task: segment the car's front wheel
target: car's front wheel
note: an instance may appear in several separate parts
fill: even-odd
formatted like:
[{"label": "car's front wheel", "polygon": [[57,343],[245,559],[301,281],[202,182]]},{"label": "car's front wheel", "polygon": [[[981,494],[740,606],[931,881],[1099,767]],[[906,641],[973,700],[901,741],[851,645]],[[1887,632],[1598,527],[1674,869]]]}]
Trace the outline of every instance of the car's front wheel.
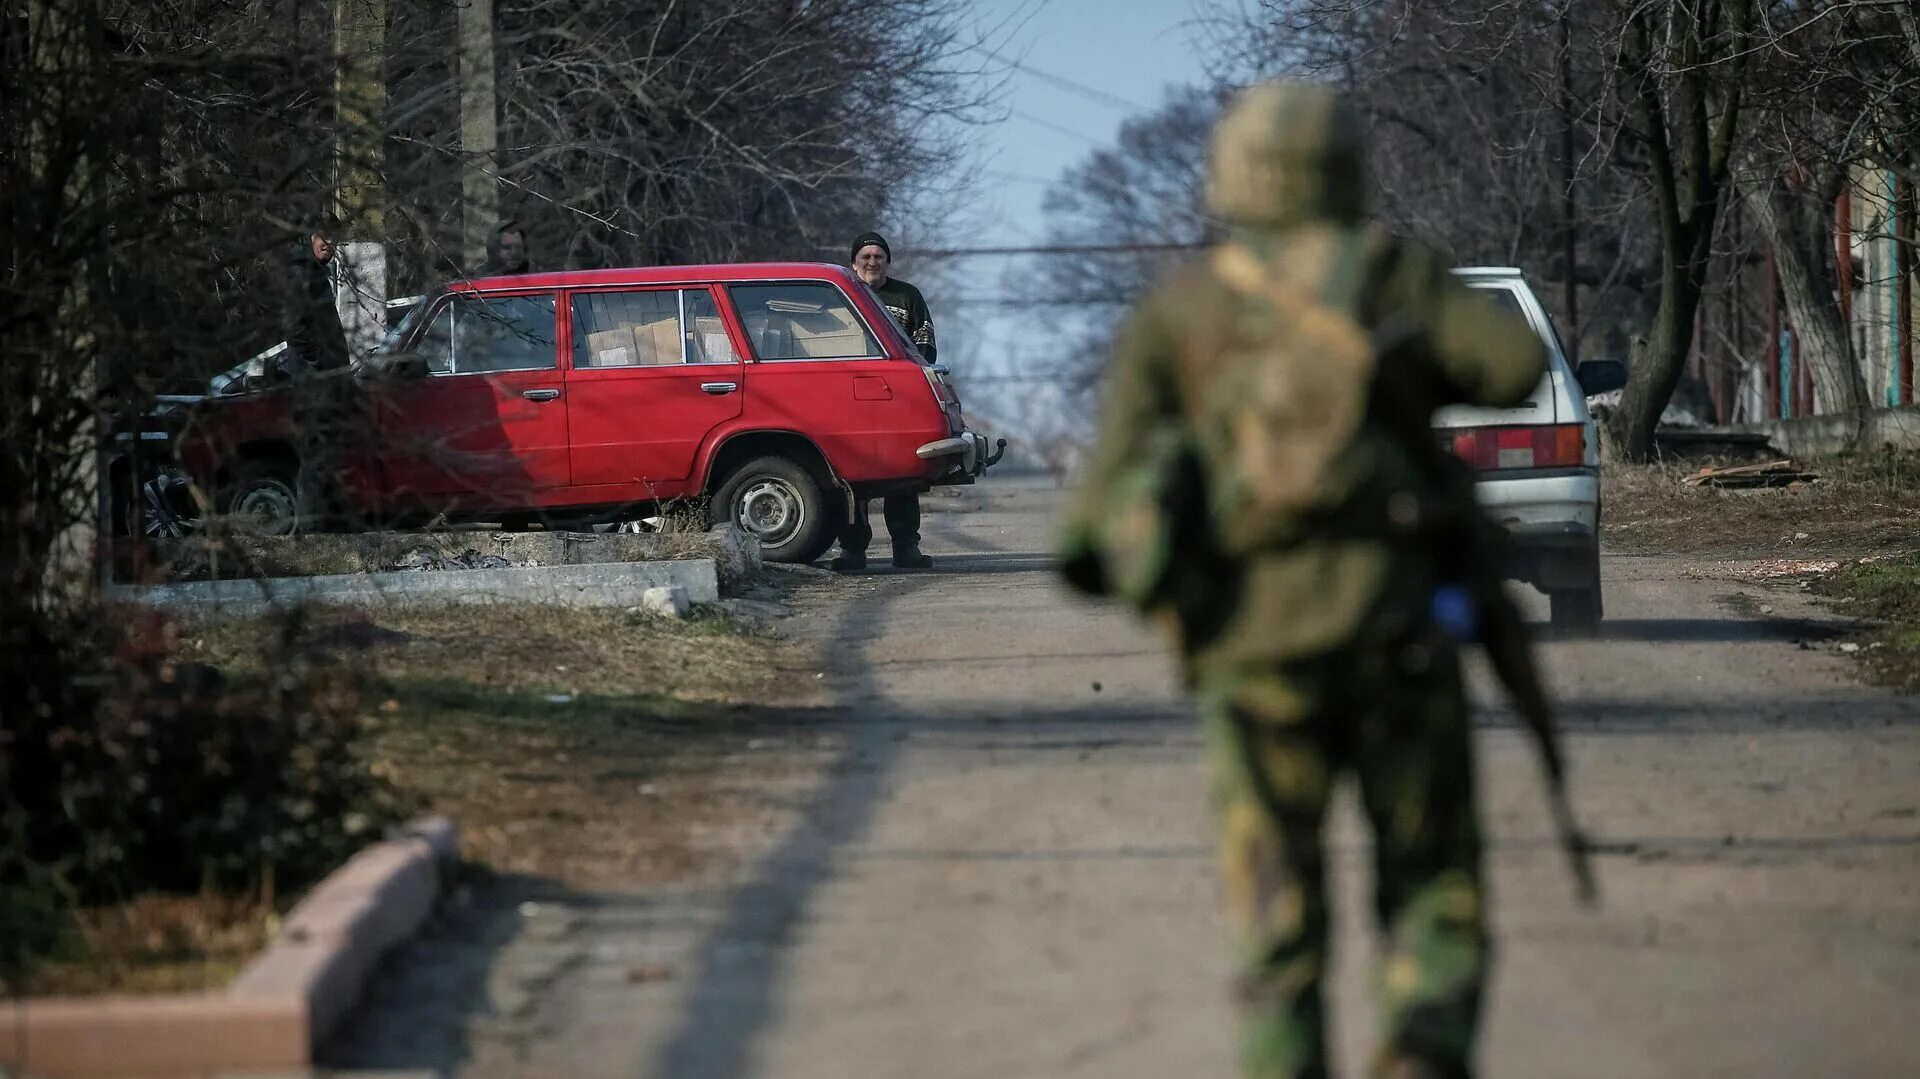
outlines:
[{"label": "car's front wheel", "polygon": [[714,517],[733,523],[759,541],[765,560],[788,563],[809,563],[825,552],[835,539],[834,519],[826,495],[827,486],[821,477],[803,464],[786,456],[765,456],[750,460],[732,472],[717,490],[713,503]]}]

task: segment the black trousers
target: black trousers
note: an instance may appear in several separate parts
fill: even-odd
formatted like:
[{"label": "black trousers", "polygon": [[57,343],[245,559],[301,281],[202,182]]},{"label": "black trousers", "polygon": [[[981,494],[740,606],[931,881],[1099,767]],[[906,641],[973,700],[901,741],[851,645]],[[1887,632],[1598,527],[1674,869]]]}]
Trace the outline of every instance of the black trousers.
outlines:
[{"label": "black trousers", "polygon": [[[883,514],[892,544],[896,549],[918,545],[920,538],[919,530],[921,515],[918,494],[885,496]],[[872,541],[873,536],[868,499],[856,499],[854,520],[840,533],[839,541],[842,552],[852,554],[864,554]]]}]

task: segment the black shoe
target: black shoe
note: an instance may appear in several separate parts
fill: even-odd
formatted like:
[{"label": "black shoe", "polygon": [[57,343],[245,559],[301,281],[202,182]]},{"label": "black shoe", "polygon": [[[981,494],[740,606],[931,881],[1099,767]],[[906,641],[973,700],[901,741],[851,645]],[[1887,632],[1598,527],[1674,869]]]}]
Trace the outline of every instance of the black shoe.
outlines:
[{"label": "black shoe", "polygon": [[933,568],[933,559],[921,552],[917,545],[894,548],[892,563],[895,568],[920,570]]},{"label": "black shoe", "polygon": [[867,567],[867,560],[864,553],[848,552],[843,552],[829,563],[832,570],[840,572],[864,572]]}]

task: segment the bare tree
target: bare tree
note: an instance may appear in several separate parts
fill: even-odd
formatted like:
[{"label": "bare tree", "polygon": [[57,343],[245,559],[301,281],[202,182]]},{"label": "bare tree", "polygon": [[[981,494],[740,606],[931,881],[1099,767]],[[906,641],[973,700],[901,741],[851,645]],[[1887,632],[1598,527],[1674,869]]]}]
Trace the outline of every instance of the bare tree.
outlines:
[{"label": "bare tree", "polygon": [[1038,281],[1038,299],[1049,311],[1053,328],[1065,338],[1061,375],[1070,390],[1084,394],[1103,373],[1119,315],[1161,275],[1186,256],[1178,246],[1196,244],[1210,237],[1211,226],[1205,213],[1203,189],[1209,134],[1224,100],[1218,91],[1200,86],[1171,89],[1159,110],[1123,123],[1112,147],[1096,149],[1067,171],[1048,190],[1042,206],[1048,218],[1047,244],[1062,246],[1095,246],[1113,249],[1048,259],[1041,273],[1023,267],[1010,278],[1008,288],[1026,292]]},{"label": "bare tree", "polygon": [[[462,41],[452,0],[232,5],[224,0],[32,0],[0,19],[0,253],[0,441],[0,789],[0,890],[43,856],[57,820],[18,809],[19,775],[47,758],[54,738],[86,739],[125,624],[101,616],[93,556],[127,552],[108,538],[96,477],[143,444],[117,441],[164,393],[205,391],[210,377],[287,336],[288,259],[313,216],[346,210],[365,237],[389,244],[404,284],[423,285],[464,267],[461,255],[463,155],[456,88]],[[821,0],[791,4],[500,0],[495,38],[501,95],[497,179],[535,218],[536,253],[578,264],[771,255],[807,257],[910,202],[962,145],[963,125],[992,94],[959,59],[966,27],[957,0]]]}]

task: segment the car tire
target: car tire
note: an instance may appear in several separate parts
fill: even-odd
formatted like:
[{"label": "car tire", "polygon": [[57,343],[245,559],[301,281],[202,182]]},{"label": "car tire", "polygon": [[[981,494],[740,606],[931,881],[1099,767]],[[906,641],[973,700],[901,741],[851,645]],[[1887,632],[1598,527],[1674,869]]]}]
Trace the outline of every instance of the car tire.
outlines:
[{"label": "car tire", "polygon": [[730,473],[717,489],[713,502],[713,515],[717,522],[730,522],[759,540],[764,560],[785,563],[808,563],[820,557],[835,540],[834,515],[826,495],[827,483],[812,469],[788,456],[766,456],[752,459]]},{"label": "car tire", "polygon": [[294,461],[270,457],[258,457],[245,460],[235,472],[220,502],[221,511],[227,517],[235,531],[251,535],[293,535],[303,532],[301,517],[302,500],[299,493],[299,468]]},{"label": "car tire", "polygon": [[1591,557],[1591,567],[1588,584],[1582,588],[1566,590],[1556,590],[1549,593],[1551,627],[1560,632],[1589,633],[1598,629],[1603,619],[1603,595],[1597,550]]}]

